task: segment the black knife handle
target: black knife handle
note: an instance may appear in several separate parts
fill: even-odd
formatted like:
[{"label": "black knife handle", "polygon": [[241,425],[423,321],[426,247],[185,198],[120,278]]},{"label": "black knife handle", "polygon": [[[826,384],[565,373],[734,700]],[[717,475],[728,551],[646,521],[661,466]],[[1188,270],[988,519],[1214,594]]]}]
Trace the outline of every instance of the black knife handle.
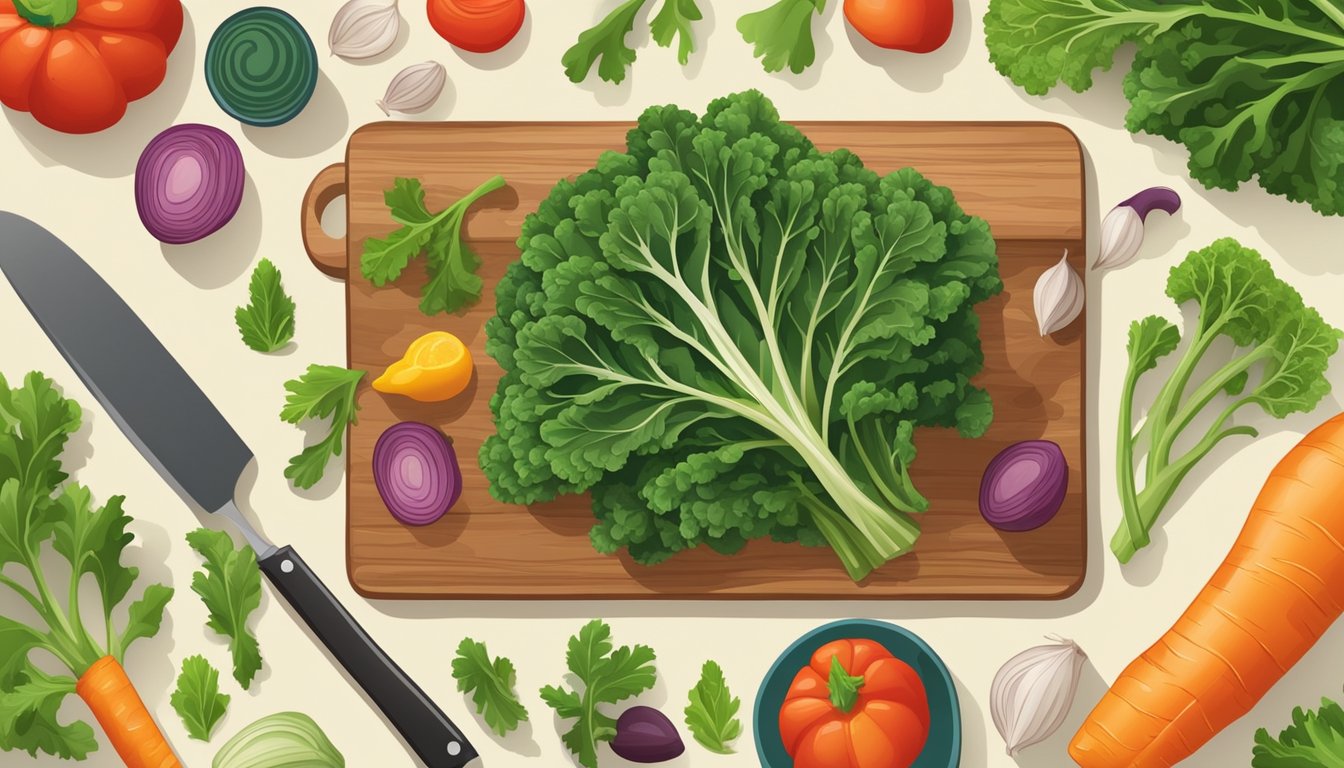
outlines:
[{"label": "black knife handle", "polygon": [[286,546],[259,562],[260,568],[317,637],[370,697],[428,768],[461,768],[479,755],[458,728],[370,637],[291,547]]}]

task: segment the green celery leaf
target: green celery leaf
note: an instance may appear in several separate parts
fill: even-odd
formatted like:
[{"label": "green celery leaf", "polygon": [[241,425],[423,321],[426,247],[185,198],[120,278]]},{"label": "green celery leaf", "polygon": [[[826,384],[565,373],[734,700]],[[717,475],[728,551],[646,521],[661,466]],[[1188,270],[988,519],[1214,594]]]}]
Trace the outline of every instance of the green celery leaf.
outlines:
[{"label": "green celery leaf", "polygon": [[696,49],[691,27],[693,23],[704,18],[695,0],[664,0],[662,8],[650,21],[651,36],[656,43],[663,47],[670,47],[674,39],[679,39],[678,50],[678,59],[680,64],[685,65],[689,61],[689,57]]},{"label": "green celery leaf", "polygon": [[295,326],[295,304],[284,290],[281,273],[269,259],[263,258],[254,270],[249,283],[250,302],[247,306],[236,308],[235,319],[243,340],[248,347],[259,352],[273,352],[285,346],[293,338]]},{"label": "green celery leaf", "polygon": [[519,700],[515,690],[516,674],[513,664],[509,659],[502,657],[491,660],[484,644],[465,637],[459,645],[452,663],[452,673],[459,691],[471,694],[477,713],[483,715],[486,723],[497,735],[503,736],[518,727],[520,722],[528,720],[528,713]]},{"label": "green celery leaf", "polygon": [[[23,386],[12,389],[0,375],[0,483],[13,478],[19,481],[28,501],[47,498],[67,476],[62,470],[59,457],[68,439],[80,426],[82,413],[78,404],[61,396],[55,389],[52,381],[39,373],[33,372],[26,376]],[[10,539],[10,545],[24,539]],[[4,553],[4,545],[0,543],[0,553]]]},{"label": "green celery leaf", "polygon": [[262,664],[257,638],[247,627],[248,618],[259,605],[261,597],[261,578],[254,551],[247,545],[235,549],[233,540],[227,533],[204,528],[188,533],[187,542],[204,560],[204,570],[193,574],[192,589],[202,600],[209,612],[207,627],[228,638],[233,664],[233,677],[247,690]]},{"label": "green celery leaf", "polygon": [[1149,316],[1131,323],[1127,348],[1133,375],[1140,374],[1156,367],[1158,360],[1174,351],[1180,342],[1180,331],[1174,324],[1164,318],[1157,316]]},{"label": "green celery leaf", "polygon": [[342,455],[347,426],[356,422],[359,408],[357,400],[358,386],[365,375],[364,371],[350,370],[336,366],[310,365],[304,375],[298,379],[287,381],[284,386],[288,394],[280,416],[283,421],[296,425],[304,421],[331,418],[331,423],[327,436],[292,458],[284,473],[298,488],[311,488],[321,480],[332,457]]},{"label": "green celery leaf", "polygon": [[742,723],[736,716],[740,707],[740,699],[732,696],[728,688],[721,667],[714,661],[706,661],[702,668],[701,677],[689,694],[689,703],[685,710],[685,721],[696,741],[711,751],[720,754],[729,754],[733,752],[730,744],[742,734]]},{"label": "green celery leaf", "polygon": [[218,683],[219,673],[203,656],[196,655],[184,659],[174,692],[170,695],[170,703],[181,719],[188,732],[190,738],[208,742],[216,726],[226,713],[230,697],[220,692]]},{"label": "green celery leaf", "polygon": [[131,518],[122,511],[123,496],[112,496],[103,507],[95,509],[90,491],[76,484],[67,484],[55,504],[59,513],[54,526],[53,548],[70,563],[77,578],[91,573],[97,583],[106,615],[127,596],[138,575],[138,568],[121,564],[122,553],[135,536],[126,530]]},{"label": "green celery leaf", "polygon": [[632,31],[636,17],[649,0],[626,0],[593,27],[581,33],[576,43],[563,54],[562,59],[566,74],[572,82],[579,83],[586,79],[594,63],[598,63],[598,74],[602,80],[617,84],[624,80],[629,67],[636,60],[636,52],[625,43],[626,37]]},{"label": "green celery leaf", "polygon": [[815,62],[816,53],[812,30],[813,20],[825,10],[826,0],[777,0],[774,4],[762,10],[745,15],[737,21],[737,28],[747,42],[754,45],[754,55],[762,61],[766,72],[779,72],[786,66],[795,74],[800,74]]},{"label": "green celery leaf", "polygon": [[1344,761],[1344,712],[1338,704],[1328,699],[1322,699],[1320,710],[1311,711],[1295,708],[1292,713],[1292,724],[1285,728],[1276,739],[1264,728],[1256,730],[1251,768],[1306,768],[1310,766],[1322,766],[1337,765]]},{"label": "green celery leaf", "polygon": [[120,639],[119,647],[122,655],[136,639],[154,637],[160,629],[166,606],[174,594],[174,589],[161,584],[152,584],[147,586],[140,600],[135,601],[129,606],[127,625]]}]

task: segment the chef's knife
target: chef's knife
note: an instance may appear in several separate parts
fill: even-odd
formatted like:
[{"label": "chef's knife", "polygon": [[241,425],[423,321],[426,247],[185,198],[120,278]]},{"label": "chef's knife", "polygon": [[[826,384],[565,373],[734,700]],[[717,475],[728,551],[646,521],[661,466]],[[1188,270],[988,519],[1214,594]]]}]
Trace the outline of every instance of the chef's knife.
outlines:
[{"label": "chef's knife", "polygon": [[125,302],[76,254],[51,233],[25,218],[0,210],[0,268],[49,338],[131,441],[170,484],[205,510],[232,519],[256,552],[261,570],[320,640],[376,704],[428,768],[462,768],[478,754],[455,725],[374,642],[290,546],[277,547],[253,528],[234,503],[237,481],[254,456],[216,408]]}]

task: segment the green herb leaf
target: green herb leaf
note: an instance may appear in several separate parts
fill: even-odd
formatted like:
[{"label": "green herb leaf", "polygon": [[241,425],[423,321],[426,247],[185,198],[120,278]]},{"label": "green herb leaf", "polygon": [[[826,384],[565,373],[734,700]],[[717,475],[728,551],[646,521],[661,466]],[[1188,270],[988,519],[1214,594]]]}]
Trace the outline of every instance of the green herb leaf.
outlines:
[{"label": "green herb leaf", "polygon": [[65,759],[83,760],[99,747],[92,729],[87,723],[81,721],[65,724],[58,722],[57,718],[63,702],[76,689],[76,679],[63,676],[51,676],[31,665],[25,665],[25,669],[0,694],[0,749],[24,751],[34,757],[39,751]]},{"label": "green herb leaf", "polygon": [[736,716],[740,707],[740,699],[733,697],[728,689],[721,667],[712,660],[704,663],[699,681],[689,692],[689,703],[685,710],[685,721],[696,741],[711,751],[720,754],[729,754],[733,752],[729,744],[741,735],[742,723]]},{"label": "green herb leaf", "polygon": [[425,206],[425,190],[417,179],[396,178],[392,189],[386,191],[384,197],[392,218],[403,226],[384,239],[368,238],[361,259],[361,273],[378,288],[399,278],[412,259],[424,252],[427,256],[428,283],[424,286],[421,312],[427,315],[456,311],[479,300],[483,284],[476,272],[482,262],[465,242],[463,230],[466,214],[476,201],[505,185],[503,177],[495,176],[452,205],[437,213],[431,213]]},{"label": "green herb leaf", "polygon": [[581,33],[576,44],[563,53],[562,60],[566,74],[572,82],[579,83],[586,79],[594,63],[598,63],[598,74],[602,80],[617,84],[624,80],[629,67],[636,59],[637,53],[626,44],[626,37],[633,29],[635,19],[648,0],[626,0],[593,27]]},{"label": "green herb leaf", "polygon": [[690,54],[694,52],[695,46],[691,28],[693,22],[701,20],[703,16],[695,0],[665,0],[662,8],[652,19],[650,23],[651,35],[654,41],[662,47],[670,47],[674,38],[679,38],[678,55],[679,64],[687,64]]},{"label": "green herb leaf", "polygon": [[160,629],[165,609],[175,591],[171,588],[160,584],[152,584],[146,588],[141,599],[131,604],[128,610],[128,623],[118,644],[122,655],[136,639],[154,637]]},{"label": "green herb leaf", "polygon": [[563,718],[575,720],[574,726],[561,739],[584,768],[597,768],[597,742],[614,739],[617,721],[597,708],[599,704],[613,704],[652,688],[656,682],[655,654],[649,647],[641,645],[612,648],[610,627],[602,620],[593,620],[584,626],[568,643],[567,666],[583,685],[583,694],[558,686],[546,686],[541,691],[542,699]]},{"label": "green herb leaf", "polygon": [[309,419],[332,419],[327,436],[291,459],[284,473],[298,488],[310,488],[321,480],[332,457],[342,455],[346,428],[357,420],[358,405],[357,398],[358,386],[365,374],[361,371],[332,366],[310,365],[305,374],[298,379],[287,381],[284,386],[288,394],[280,416],[283,421],[296,425]]},{"label": "green herb leaf", "polygon": [[786,66],[795,74],[800,74],[815,62],[815,45],[812,32],[813,19],[825,10],[826,0],[779,0],[772,5],[760,11],[745,15],[738,20],[737,28],[747,42],[754,45],[754,57],[761,59],[766,72],[779,72]]},{"label": "green herb leaf", "polygon": [[[80,427],[82,412],[78,404],[61,396],[55,389],[51,380],[34,371],[25,377],[24,386],[12,390],[0,375],[0,481],[15,478],[25,492],[26,503],[49,496],[67,478],[58,459],[68,439]],[[21,538],[4,541],[0,536],[0,562],[18,562],[6,559],[5,545],[25,540]]]},{"label": "green herb leaf", "polygon": [[513,664],[509,659],[502,657],[491,660],[485,645],[465,637],[461,642],[452,663],[453,676],[457,681],[458,691],[471,694],[478,714],[482,714],[488,726],[498,735],[503,736],[517,728],[520,722],[529,718],[515,691],[516,674]]},{"label": "green herb leaf", "polygon": [[235,550],[233,539],[226,533],[202,528],[187,534],[187,542],[204,560],[204,570],[193,574],[192,589],[202,600],[209,612],[207,627],[228,638],[233,664],[233,676],[244,689],[248,688],[263,663],[256,637],[247,627],[248,618],[259,605],[261,597],[261,579],[254,551],[247,544]]},{"label": "green herb leaf", "polygon": [[1277,739],[1271,737],[1267,729],[1261,727],[1255,734],[1251,768],[1304,768],[1308,766],[1338,765],[1344,760],[1344,712],[1338,704],[1324,697],[1318,711],[1305,711],[1299,707],[1292,711],[1292,723],[1281,732]]},{"label": "green herb leaf", "polygon": [[273,352],[285,346],[293,338],[295,326],[295,304],[284,290],[281,273],[269,259],[263,258],[254,270],[249,283],[250,302],[247,306],[236,308],[235,319],[243,340],[248,347],[259,352]]},{"label": "green herb leaf", "polygon": [[864,683],[864,676],[856,676],[848,674],[839,660],[838,656],[832,656],[830,673],[828,685],[830,701],[835,708],[843,712],[849,712],[856,705],[859,692]]},{"label": "green herb leaf", "polygon": [[220,692],[218,683],[219,673],[203,656],[196,655],[184,659],[175,690],[171,695],[170,703],[181,719],[188,732],[190,738],[208,742],[215,727],[224,716],[231,698]]}]

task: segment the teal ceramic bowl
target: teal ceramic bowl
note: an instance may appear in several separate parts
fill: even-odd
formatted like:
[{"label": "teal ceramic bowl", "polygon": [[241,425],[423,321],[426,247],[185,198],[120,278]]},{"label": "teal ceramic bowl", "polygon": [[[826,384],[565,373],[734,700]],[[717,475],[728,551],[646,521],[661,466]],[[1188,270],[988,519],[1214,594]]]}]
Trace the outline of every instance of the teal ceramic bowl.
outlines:
[{"label": "teal ceramic bowl", "polygon": [[958,768],[961,754],[961,723],[958,699],[950,673],[940,658],[921,638],[898,626],[874,620],[852,619],[830,623],[808,632],[787,648],[774,663],[765,677],[756,700],[754,733],[757,750],[763,768],[792,768],[793,762],[786,752],[779,732],[777,715],[797,671],[808,664],[814,652],[828,642],[848,638],[865,638],[881,643],[894,656],[910,665],[920,675],[928,696],[931,721],[931,728],[927,743],[913,768]]}]

